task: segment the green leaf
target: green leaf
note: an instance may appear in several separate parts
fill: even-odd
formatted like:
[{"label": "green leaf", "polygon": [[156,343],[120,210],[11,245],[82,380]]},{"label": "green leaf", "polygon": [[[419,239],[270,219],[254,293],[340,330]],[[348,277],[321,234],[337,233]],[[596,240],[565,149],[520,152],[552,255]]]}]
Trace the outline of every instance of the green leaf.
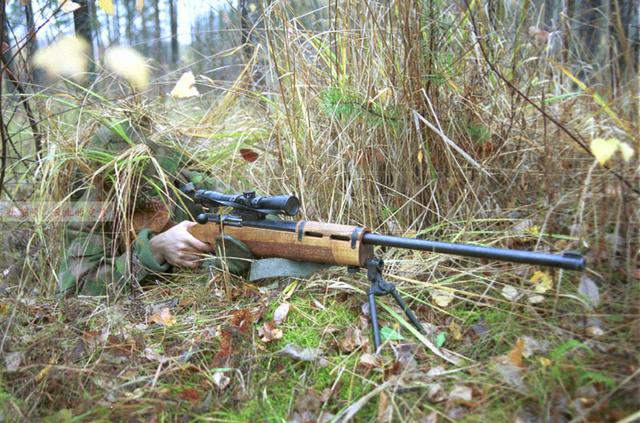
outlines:
[{"label": "green leaf", "polygon": [[400,333],[389,327],[385,326],[380,331],[382,340],[385,341],[399,341],[404,339],[404,338]]},{"label": "green leaf", "polygon": [[435,342],[435,343],[438,348],[441,348],[444,344],[446,340],[446,332],[439,332],[436,337]]}]

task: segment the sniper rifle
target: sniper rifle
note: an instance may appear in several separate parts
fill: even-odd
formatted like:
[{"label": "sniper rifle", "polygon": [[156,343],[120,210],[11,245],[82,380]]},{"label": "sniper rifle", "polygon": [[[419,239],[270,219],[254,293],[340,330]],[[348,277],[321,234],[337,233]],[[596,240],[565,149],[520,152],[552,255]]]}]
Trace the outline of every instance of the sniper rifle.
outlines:
[{"label": "sniper rifle", "polygon": [[[413,313],[400,296],[394,285],[384,280],[382,274],[384,262],[374,256],[373,246],[384,246],[472,257],[555,267],[570,270],[582,270],[585,266],[585,260],[579,253],[569,252],[555,254],[488,247],[375,234],[365,227],[308,221],[267,220],[268,215],[278,215],[295,216],[299,210],[299,199],[293,195],[257,196],[252,192],[230,195],[208,190],[196,190],[192,184],[188,184],[181,190],[190,195],[208,211],[197,216],[197,224],[188,229],[190,233],[213,248],[219,237],[229,235],[243,242],[255,257],[262,258],[284,258],[298,261],[347,266],[352,273],[366,267],[368,279],[371,284],[368,295],[373,333],[376,350],[380,347],[381,341],[375,299],[376,295],[392,295],[413,325],[424,334],[424,329]],[[226,207],[232,208],[228,215],[211,212]]]}]

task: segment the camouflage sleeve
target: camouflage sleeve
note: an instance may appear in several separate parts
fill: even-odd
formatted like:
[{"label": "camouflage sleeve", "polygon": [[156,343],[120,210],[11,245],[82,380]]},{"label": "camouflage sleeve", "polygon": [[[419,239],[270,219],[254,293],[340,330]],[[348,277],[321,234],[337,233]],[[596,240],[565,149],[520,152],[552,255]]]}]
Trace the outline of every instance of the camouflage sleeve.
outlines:
[{"label": "camouflage sleeve", "polygon": [[104,233],[88,232],[71,224],[66,231],[66,237],[69,242],[64,255],[58,278],[60,294],[64,296],[83,295],[104,295],[108,292],[121,293],[132,284],[136,285],[141,283],[143,279],[151,273],[167,272],[171,269],[168,263],[157,263],[151,251],[149,241],[154,234],[147,229],[140,231],[130,251],[117,255],[109,254],[116,249],[112,242],[112,238]]}]

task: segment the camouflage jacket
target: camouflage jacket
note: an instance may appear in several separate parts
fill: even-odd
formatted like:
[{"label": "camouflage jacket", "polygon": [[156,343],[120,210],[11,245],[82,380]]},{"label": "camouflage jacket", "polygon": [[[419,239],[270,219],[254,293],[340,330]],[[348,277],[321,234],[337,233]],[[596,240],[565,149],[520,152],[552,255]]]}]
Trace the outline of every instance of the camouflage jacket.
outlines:
[{"label": "camouflage jacket", "polygon": [[[119,124],[110,129],[102,126],[87,145],[83,147],[82,156],[90,158],[90,163],[79,162],[76,171],[74,192],[71,198],[76,204],[108,204],[106,211],[118,210],[114,219],[90,219],[69,222],[65,229],[64,256],[58,274],[59,293],[64,296],[77,295],[103,295],[109,292],[118,293],[130,285],[139,283],[149,275],[169,272],[170,266],[166,263],[158,263],[151,252],[149,241],[153,234],[167,228],[168,221],[177,222],[191,218],[198,208],[185,197],[176,195],[177,190],[168,184],[192,182],[201,187],[214,190],[217,184],[215,180],[200,173],[187,170],[188,160],[176,149],[151,142],[127,125]],[[122,180],[131,181],[132,177],[136,180],[128,186],[130,192],[119,191]],[[151,224],[144,226],[145,214],[148,220]],[[143,219],[137,219],[140,209]],[[121,216],[129,216],[133,219],[126,219]],[[135,224],[141,221],[144,227]]]}]

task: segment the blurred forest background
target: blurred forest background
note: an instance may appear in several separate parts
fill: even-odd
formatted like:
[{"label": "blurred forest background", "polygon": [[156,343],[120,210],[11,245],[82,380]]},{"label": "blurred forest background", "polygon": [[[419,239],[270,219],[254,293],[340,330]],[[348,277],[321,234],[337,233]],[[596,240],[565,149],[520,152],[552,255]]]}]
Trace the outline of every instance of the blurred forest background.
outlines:
[{"label": "blurred forest background", "polygon": [[[2,141],[0,179],[0,315],[1,325],[0,422],[49,416],[56,421],[190,416],[215,421],[345,421],[354,416],[360,421],[634,421],[638,418],[640,315],[639,289],[640,3],[636,0],[382,0],[378,1],[0,0],[2,51],[0,135]],[[389,275],[429,327],[432,342],[463,359],[455,366],[430,353],[389,306],[382,317],[388,346],[379,357],[372,352],[362,304],[367,281],[337,269],[303,280],[285,280],[280,288],[257,288],[214,276],[179,275],[132,298],[77,298],[60,301],[56,293],[63,223],[49,218],[51,205],[66,203],[74,186],[74,169],[94,166],[123,183],[122,192],[135,192],[137,164],[154,158],[150,152],[133,146],[120,155],[98,157],[85,147],[98,126],[126,122],[146,128],[149,140],[183,146],[197,170],[209,172],[234,191],[256,189],[262,193],[295,193],[302,201],[303,218],[368,226],[379,232],[511,248],[555,252],[577,250],[586,256],[590,268],[582,274],[400,251],[383,251]],[[277,340],[264,335],[264,327],[284,303],[290,313]],[[28,219],[8,219],[15,204],[36,204]],[[56,50],[56,43],[69,35],[87,42]],[[114,60],[107,57],[114,45],[126,47]],[[122,204],[124,195],[114,195],[113,203]],[[291,344],[307,354],[291,354]]]}]

